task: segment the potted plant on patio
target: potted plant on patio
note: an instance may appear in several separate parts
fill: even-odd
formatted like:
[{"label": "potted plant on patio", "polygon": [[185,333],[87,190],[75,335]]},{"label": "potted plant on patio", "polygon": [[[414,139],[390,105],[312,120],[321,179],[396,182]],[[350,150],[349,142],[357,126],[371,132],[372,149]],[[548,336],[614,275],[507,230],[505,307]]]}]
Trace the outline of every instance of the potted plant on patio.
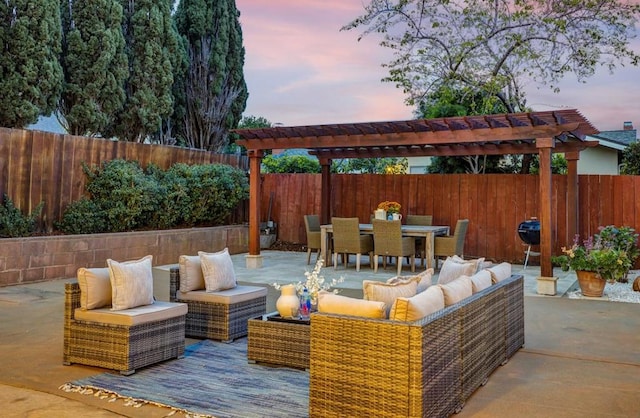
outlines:
[{"label": "potted plant on patio", "polygon": [[612,283],[623,278],[633,264],[627,249],[619,249],[605,236],[595,234],[580,244],[578,234],[574,239],[574,244],[570,248],[562,247],[563,255],[555,257],[553,261],[559,264],[565,270],[571,269],[575,271],[583,295],[590,297],[601,297],[607,281]]}]

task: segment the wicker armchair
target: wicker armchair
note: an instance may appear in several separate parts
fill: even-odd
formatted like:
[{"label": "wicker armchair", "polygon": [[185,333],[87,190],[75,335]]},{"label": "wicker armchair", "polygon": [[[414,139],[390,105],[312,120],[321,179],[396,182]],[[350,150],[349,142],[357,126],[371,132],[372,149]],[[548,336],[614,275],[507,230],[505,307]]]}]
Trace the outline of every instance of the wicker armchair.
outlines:
[{"label": "wicker armchair", "polygon": [[386,270],[387,257],[397,257],[397,274],[400,275],[402,268],[402,258],[406,256],[410,258],[411,271],[415,272],[415,258],[416,250],[414,237],[403,237],[401,229],[401,220],[390,221],[375,219],[373,221],[374,249],[374,271],[377,272],[378,266],[378,257],[383,255],[383,265]]},{"label": "wicker armchair", "polygon": [[[407,225],[413,225],[432,226],[432,215],[406,215],[405,221]],[[421,267],[424,267],[426,254],[425,255],[426,245],[426,238],[421,238],[416,240],[416,254],[420,254],[421,262]]]},{"label": "wicker armchair", "polygon": [[356,271],[360,271],[361,254],[368,254],[371,267],[371,259],[373,248],[373,241],[371,235],[361,235],[359,227],[359,218],[337,218],[332,218],[333,234],[333,258],[334,270],[337,265],[337,258],[338,254],[343,254],[344,263],[346,268],[349,261],[349,254],[356,254]]},{"label": "wicker armchair", "polygon": [[[112,311],[108,308],[80,311],[81,291],[78,282],[65,283],[64,339],[63,352],[63,364],[68,365],[75,363],[116,370],[125,375],[133,374],[137,368],[170,359],[183,357],[185,348],[185,323],[186,307],[181,304],[156,301],[153,305],[132,309],[138,311],[138,318],[148,315],[162,318],[148,320],[138,319],[124,311]],[[173,312],[162,315],[160,311],[165,309]],[[122,312],[120,318],[116,318],[118,312]],[[85,319],[77,318],[81,313]]]},{"label": "wicker armchair", "polygon": [[319,216],[317,215],[305,215],[304,218],[306,232],[307,242],[307,264],[310,264],[310,259],[312,250],[316,250],[317,255],[316,260],[319,258],[321,246],[321,236]]},{"label": "wicker armchair", "polygon": [[454,234],[450,236],[440,237],[435,237],[434,242],[434,256],[436,260],[436,268],[438,268],[438,258],[445,258],[449,256],[457,255],[463,258],[465,238],[469,222],[468,218],[463,220],[458,220],[455,229]]},{"label": "wicker armchair", "polygon": [[170,301],[185,303],[189,306],[186,318],[186,328],[185,333],[187,337],[211,339],[226,342],[230,342],[237,338],[246,336],[248,332],[248,319],[257,317],[266,313],[266,304],[267,288],[259,286],[238,286],[232,289],[208,293],[204,291],[192,291],[184,293],[179,291],[180,281],[180,273],[178,265],[170,268]]}]

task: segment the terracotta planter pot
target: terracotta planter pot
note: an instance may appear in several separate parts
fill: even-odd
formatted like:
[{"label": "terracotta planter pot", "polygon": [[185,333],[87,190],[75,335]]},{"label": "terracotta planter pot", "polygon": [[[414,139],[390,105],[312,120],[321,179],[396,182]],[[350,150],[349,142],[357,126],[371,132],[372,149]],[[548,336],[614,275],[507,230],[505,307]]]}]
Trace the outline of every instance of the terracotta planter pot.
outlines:
[{"label": "terracotta planter pot", "polygon": [[577,276],[580,288],[583,296],[590,297],[602,297],[606,282],[597,272],[583,271],[576,271]]}]

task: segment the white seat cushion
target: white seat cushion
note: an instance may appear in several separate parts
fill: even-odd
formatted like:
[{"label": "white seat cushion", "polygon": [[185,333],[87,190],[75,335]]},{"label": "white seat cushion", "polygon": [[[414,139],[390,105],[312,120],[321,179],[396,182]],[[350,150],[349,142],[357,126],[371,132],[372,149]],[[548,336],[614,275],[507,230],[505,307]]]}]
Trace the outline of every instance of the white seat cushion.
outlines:
[{"label": "white seat cushion", "polygon": [[76,320],[80,320],[106,324],[132,326],[160,320],[172,318],[187,314],[188,309],[187,304],[157,301],[152,304],[123,310],[114,311],[108,308],[104,308],[89,310],[84,310],[80,308],[75,309],[74,316]]},{"label": "white seat cushion", "polygon": [[182,301],[194,301],[225,304],[233,304],[247,301],[267,295],[267,290],[265,287],[257,286],[251,286],[239,285],[231,289],[228,289],[215,292],[208,292],[204,290],[200,290],[185,292],[180,291],[177,295],[177,298]]}]

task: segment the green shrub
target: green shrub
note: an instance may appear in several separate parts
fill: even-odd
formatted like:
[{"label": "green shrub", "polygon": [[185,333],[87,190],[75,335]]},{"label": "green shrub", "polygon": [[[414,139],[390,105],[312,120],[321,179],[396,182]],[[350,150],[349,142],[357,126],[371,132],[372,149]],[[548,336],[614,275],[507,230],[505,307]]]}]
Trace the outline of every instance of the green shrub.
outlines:
[{"label": "green shrub", "polygon": [[0,204],[0,237],[23,237],[33,235],[37,229],[37,221],[40,216],[44,203],[42,202],[34,209],[30,215],[24,215],[14,204],[7,194],[3,194],[3,201],[1,206]]},{"label": "green shrub", "polygon": [[262,163],[265,173],[320,173],[321,169],[319,161],[315,158],[303,155],[284,155],[280,156],[268,155],[263,158]]},{"label": "green shrub", "polygon": [[83,234],[102,233],[108,231],[107,227],[106,214],[95,202],[85,197],[68,205],[60,222],[54,222],[54,227],[68,234]]},{"label": "green shrub", "polygon": [[129,162],[122,160],[114,160],[97,167],[82,166],[88,178],[86,189],[90,197],[70,204],[56,227],[66,233],[82,233],[117,232],[140,229],[165,229],[180,226],[210,225],[223,224],[232,212],[242,200],[248,199],[248,179],[243,171],[227,165],[215,164],[196,165],[190,166],[182,163],[176,164],[165,172],[152,164],[144,172],[137,162]]}]

